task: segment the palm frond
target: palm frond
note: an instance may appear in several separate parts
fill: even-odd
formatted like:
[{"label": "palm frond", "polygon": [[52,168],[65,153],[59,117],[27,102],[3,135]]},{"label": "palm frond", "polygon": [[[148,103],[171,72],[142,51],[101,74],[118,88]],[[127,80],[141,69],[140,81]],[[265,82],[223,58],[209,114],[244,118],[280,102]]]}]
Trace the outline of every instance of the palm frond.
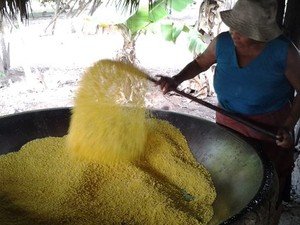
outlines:
[{"label": "palm frond", "polygon": [[0,3],[0,12],[1,16],[6,15],[12,18],[16,18],[17,15],[20,15],[21,19],[28,19],[29,11],[29,6],[28,8],[29,0],[1,0]]}]

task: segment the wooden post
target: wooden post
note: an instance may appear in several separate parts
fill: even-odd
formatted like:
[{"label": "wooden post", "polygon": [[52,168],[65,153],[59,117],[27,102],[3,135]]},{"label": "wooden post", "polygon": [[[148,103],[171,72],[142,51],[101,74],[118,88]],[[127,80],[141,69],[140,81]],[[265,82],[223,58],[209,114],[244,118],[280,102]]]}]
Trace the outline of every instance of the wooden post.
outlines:
[{"label": "wooden post", "polygon": [[284,19],[284,23],[285,33],[294,43],[298,48],[299,50],[300,46],[300,1],[298,0],[288,0],[287,5],[286,11]]},{"label": "wooden post", "polygon": [[284,27],[283,26],[283,22],[285,9],[285,0],[277,0],[277,7],[278,5],[277,14],[276,20],[280,28]]}]

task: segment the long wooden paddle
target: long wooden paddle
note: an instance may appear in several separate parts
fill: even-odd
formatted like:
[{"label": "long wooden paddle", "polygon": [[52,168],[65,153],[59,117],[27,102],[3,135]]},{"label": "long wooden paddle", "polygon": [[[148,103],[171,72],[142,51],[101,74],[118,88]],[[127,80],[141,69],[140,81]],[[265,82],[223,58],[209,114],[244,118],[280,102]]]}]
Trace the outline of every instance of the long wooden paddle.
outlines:
[{"label": "long wooden paddle", "polygon": [[[173,91],[178,94],[189,99],[193,101],[209,108],[224,115],[229,117],[234,120],[239,122],[248,127],[265,135],[275,140],[277,139],[276,136],[276,134],[257,125],[247,119],[240,116],[236,114],[231,113],[223,109],[212,104],[197,98],[191,95],[177,89],[175,89],[171,91]],[[148,76],[148,78],[147,79],[155,83],[157,82],[156,80]]]}]

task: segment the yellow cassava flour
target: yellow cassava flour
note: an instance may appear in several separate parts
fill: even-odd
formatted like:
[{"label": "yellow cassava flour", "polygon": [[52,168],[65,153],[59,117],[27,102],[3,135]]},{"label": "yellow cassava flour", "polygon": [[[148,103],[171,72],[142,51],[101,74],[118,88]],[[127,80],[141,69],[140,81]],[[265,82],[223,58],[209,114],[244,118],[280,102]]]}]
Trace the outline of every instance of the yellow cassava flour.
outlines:
[{"label": "yellow cassava flour", "polygon": [[210,175],[206,169],[194,159],[184,137],[179,130],[166,121],[153,118],[142,107],[146,84],[142,72],[131,66],[116,62],[105,60],[99,62],[89,69],[84,76],[76,98],[69,133],[63,137],[51,137],[34,140],[26,144],[17,152],[0,156],[0,224],[7,225],[62,224],[73,225],[138,224],[142,225],[171,224],[207,224],[213,214],[212,204],[215,200],[216,194]]},{"label": "yellow cassava flour", "polygon": [[[146,135],[145,124],[145,110],[142,106],[144,105],[144,98],[148,81],[145,78],[145,74],[136,68],[123,63],[107,60],[102,60],[97,63],[87,71],[81,81],[81,84],[75,100],[75,105],[73,112],[68,138],[68,148],[78,156],[92,160],[99,160],[106,162],[121,160],[131,160],[139,157],[142,153],[144,148]],[[125,106],[127,107],[120,107],[120,105]]]}]

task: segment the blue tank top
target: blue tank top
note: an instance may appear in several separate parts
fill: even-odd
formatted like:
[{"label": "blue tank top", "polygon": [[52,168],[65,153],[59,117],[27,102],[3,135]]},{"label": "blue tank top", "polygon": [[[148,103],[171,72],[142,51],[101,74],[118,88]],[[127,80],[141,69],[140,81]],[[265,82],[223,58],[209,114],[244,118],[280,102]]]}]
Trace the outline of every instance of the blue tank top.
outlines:
[{"label": "blue tank top", "polygon": [[285,76],[289,43],[289,41],[283,37],[279,37],[267,43],[265,47],[260,54],[244,67],[240,67],[238,63],[234,44],[228,31],[218,35],[216,47],[216,54],[217,64],[214,77],[214,86],[220,106],[230,112],[248,115],[255,115],[269,112],[273,112],[279,109],[289,102],[293,89]]}]

